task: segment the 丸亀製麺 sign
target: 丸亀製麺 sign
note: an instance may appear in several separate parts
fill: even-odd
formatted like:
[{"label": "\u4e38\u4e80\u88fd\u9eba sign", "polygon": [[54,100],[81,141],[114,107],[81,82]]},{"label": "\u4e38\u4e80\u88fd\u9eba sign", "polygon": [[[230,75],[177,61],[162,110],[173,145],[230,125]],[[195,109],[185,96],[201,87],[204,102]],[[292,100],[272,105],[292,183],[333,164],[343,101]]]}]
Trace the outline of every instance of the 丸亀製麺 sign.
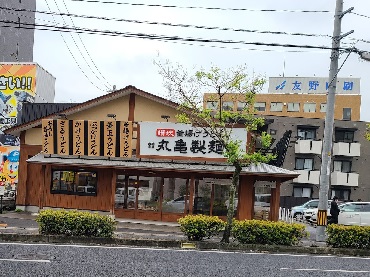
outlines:
[{"label": "\u4e38\u4e80\u88fd\u9eba sign", "polygon": [[[161,122],[140,122],[140,156],[160,156],[173,157],[217,159],[224,158],[223,153],[223,146],[219,141],[211,136],[207,130],[200,127],[195,127],[188,124],[181,124]],[[247,131],[243,128],[234,128],[231,132],[231,138],[234,140],[239,140],[241,143],[241,148],[245,150],[247,141]]]}]

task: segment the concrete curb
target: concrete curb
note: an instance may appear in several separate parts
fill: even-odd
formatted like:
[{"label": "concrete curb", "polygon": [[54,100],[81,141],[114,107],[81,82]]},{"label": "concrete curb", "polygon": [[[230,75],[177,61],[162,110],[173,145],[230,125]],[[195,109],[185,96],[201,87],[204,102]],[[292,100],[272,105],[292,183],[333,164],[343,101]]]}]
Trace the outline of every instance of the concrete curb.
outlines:
[{"label": "concrete curb", "polygon": [[[144,247],[177,248],[180,248],[184,240],[146,239],[139,238],[137,239],[105,238],[70,237],[62,236],[34,235],[10,233],[0,233],[0,241],[13,242],[17,241],[20,242],[47,243],[74,244],[103,245],[113,245],[117,246],[122,245]],[[348,249],[327,247],[303,246],[290,246],[268,245],[259,245],[251,244],[245,245],[233,243],[228,244],[216,242],[201,241],[203,242],[191,242],[196,250],[216,250],[242,252],[253,252],[278,253],[311,254],[345,256],[370,256],[370,249]]]}]

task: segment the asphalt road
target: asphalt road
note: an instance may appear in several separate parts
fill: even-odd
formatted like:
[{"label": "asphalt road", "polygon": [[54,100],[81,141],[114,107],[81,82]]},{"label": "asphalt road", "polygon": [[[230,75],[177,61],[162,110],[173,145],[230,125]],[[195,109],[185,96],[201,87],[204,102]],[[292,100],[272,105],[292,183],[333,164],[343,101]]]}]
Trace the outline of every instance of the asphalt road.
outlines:
[{"label": "asphalt road", "polygon": [[369,258],[297,255],[257,253],[242,253],[211,251],[203,251],[172,249],[148,249],[142,248],[68,245],[29,244],[15,243],[0,243],[0,276],[124,276],[190,276],[194,277],[199,276],[205,277],[210,276],[282,276],[286,277],[293,276],[370,276],[370,267]]}]

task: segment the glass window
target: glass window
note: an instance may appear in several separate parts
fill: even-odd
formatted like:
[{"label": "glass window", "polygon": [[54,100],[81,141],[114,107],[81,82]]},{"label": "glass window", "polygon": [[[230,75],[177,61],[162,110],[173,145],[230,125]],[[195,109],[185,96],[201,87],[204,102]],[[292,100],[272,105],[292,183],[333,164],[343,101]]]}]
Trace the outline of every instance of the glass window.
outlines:
[{"label": "glass window", "polygon": [[351,171],[351,162],[349,161],[341,161],[336,160],[333,164],[334,164],[334,171],[337,171],[346,173],[350,173]]},{"label": "glass window", "polygon": [[283,104],[282,102],[271,102],[270,107],[270,111],[273,112],[282,112]]},{"label": "glass window", "polygon": [[335,141],[338,142],[344,142],[349,143],[354,141],[354,131],[338,130],[336,130],[335,133]]},{"label": "glass window", "polygon": [[51,193],[69,194],[80,195],[96,195],[97,191],[97,176],[96,172],[81,171],[65,170],[52,170],[52,178]]},{"label": "glass window", "polygon": [[343,108],[343,120],[351,120],[351,108]]},{"label": "glass window", "polygon": [[222,104],[222,109],[225,111],[233,111],[234,109],[234,103],[231,101],[224,101]]},{"label": "glass window", "polygon": [[327,108],[327,104],[325,103],[321,103],[320,106],[320,112],[321,112],[325,113]]},{"label": "glass window", "polygon": [[350,190],[346,189],[332,189],[331,196],[332,199],[335,195],[336,196],[341,200],[347,201],[350,200]]},{"label": "glass window", "polygon": [[299,112],[300,110],[300,103],[288,103],[287,106],[287,111],[290,112]]},{"label": "glass window", "polygon": [[242,111],[248,108],[248,104],[246,102],[238,101],[237,104],[237,111]]},{"label": "glass window", "polygon": [[316,130],[311,128],[298,128],[298,132],[297,130],[298,135],[298,139],[307,140],[312,140],[316,139]]},{"label": "glass window", "polygon": [[349,203],[344,205],[343,205],[341,209],[342,210],[346,211],[347,212],[357,212],[361,211],[362,207],[362,204],[353,203]]},{"label": "glass window", "polygon": [[218,101],[207,101],[206,106],[207,109],[214,110],[218,108]]},{"label": "glass window", "polygon": [[313,170],[313,159],[311,158],[296,158],[296,164],[295,169],[298,170]]},{"label": "glass window", "polygon": [[296,197],[311,197],[312,190],[311,188],[303,187],[294,187],[293,190],[293,196]]},{"label": "glass window", "polygon": [[175,178],[165,178],[164,180],[163,193],[162,212],[169,213],[186,213],[189,208],[189,197],[188,188],[189,180],[185,179]]},{"label": "glass window", "polygon": [[304,112],[309,113],[317,112],[316,111],[316,103],[304,103]]},{"label": "glass window", "polygon": [[265,111],[266,105],[266,103],[264,102],[256,102],[254,105],[255,110],[258,111]]}]

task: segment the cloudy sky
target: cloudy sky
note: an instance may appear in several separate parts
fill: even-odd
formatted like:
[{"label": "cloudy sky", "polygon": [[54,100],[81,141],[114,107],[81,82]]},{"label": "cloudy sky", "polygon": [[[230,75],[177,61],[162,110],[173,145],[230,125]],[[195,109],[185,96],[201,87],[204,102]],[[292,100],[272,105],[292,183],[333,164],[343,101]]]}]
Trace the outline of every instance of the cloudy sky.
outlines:
[{"label": "cloudy sky", "polygon": [[[330,50],[260,46],[247,43],[257,42],[269,44],[273,43],[330,47],[334,20],[335,0],[326,0],[300,1],[294,0],[224,1],[218,0],[176,1],[116,0],[115,4],[102,1],[44,0],[37,0],[37,10],[88,16],[102,17],[106,19],[89,19],[36,13],[36,23],[100,30],[110,34],[114,32],[201,39],[206,42],[168,41],[117,36],[90,34],[74,34],[37,30],[35,35],[34,60],[56,77],[56,102],[80,102],[106,94],[115,85],[117,89],[130,85],[160,96],[166,95],[158,69],[153,63],[154,59],[167,60],[181,64],[188,68],[208,68],[213,64],[225,69],[246,63],[250,74],[262,74],[267,78],[281,75],[307,77],[315,76],[328,77],[330,58]],[[342,22],[342,34],[354,29],[353,34],[342,40],[342,47],[354,46],[361,50],[370,51],[370,34],[368,30],[370,23],[370,0],[349,0],[344,2],[344,10],[354,6],[354,12],[344,16]],[[362,99],[361,120],[370,122],[370,109],[365,109],[370,101],[370,63],[359,59],[358,55],[352,53],[344,64],[338,77],[361,77],[361,89]],[[166,23],[188,25],[187,27],[167,26],[157,23]],[[348,54],[342,53],[339,64],[340,66]],[[212,29],[194,28],[194,26],[217,27]],[[265,32],[283,32],[287,34],[271,34]],[[220,43],[225,41],[241,42],[243,43]],[[276,10],[271,12],[263,11],[265,9]],[[322,12],[301,12],[306,10]],[[295,32],[307,35],[293,35]],[[207,42],[214,39],[221,42]],[[157,8],[149,5],[162,5]],[[168,5],[177,7],[162,7]]]}]

